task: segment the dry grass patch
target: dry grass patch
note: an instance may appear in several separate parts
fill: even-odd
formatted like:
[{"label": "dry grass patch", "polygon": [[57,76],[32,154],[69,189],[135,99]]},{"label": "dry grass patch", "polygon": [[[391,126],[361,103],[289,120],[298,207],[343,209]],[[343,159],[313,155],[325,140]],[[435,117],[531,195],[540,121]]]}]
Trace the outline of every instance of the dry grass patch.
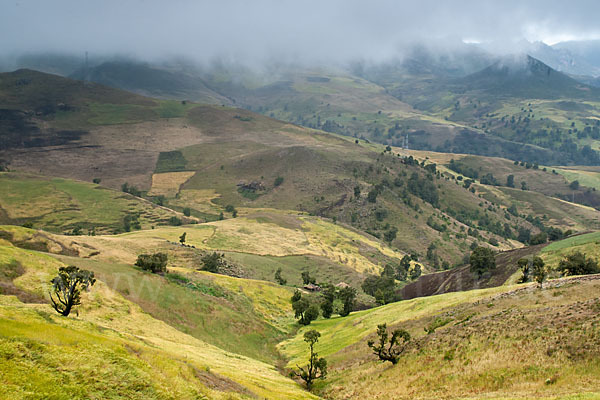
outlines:
[{"label": "dry grass patch", "polygon": [[149,196],[157,196],[162,195],[166,197],[174,197],[179,191],[181,186],[196,173],[193,171],[183,171],[179,172],[171,172],[152,174],[152,183],[150,191],[148,193]]}]

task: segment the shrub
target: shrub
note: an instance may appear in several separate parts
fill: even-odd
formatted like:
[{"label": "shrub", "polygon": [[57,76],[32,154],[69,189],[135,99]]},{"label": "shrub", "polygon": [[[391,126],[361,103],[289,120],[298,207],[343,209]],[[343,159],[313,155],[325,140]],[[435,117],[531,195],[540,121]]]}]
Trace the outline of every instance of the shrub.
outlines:
[{"label": "shrub", "polygon": [[547,235],[545,232],[541,232],[537,234],[532,236],[530,239],[529,244],[532,245],[542,244],[547,242]]},{"label": "shrub", "polygon": [[562,275],[582,275],[599,273],[600,271],[597,261],[593,259],[578,251],[564,257],[559,263],[558,270],[564,274]]},{"label": "shrub", "polygon": [[214,273],[218,273],[220,268],[225,265],[224,254],[220,254],[216,252],[211,253],[213,254],[209,253],[203,256],[201,260],[203,264],[200,270],[202,270]]},{"label": "shrub", "polygon": [[168,257],[166,253],[159,252],[154,254],[141,254],[139,255],[135,264],[137,266],[144,270],[149,271],[153,273],[162,273],[166,272],[166,268]]},{"label": "shrub", "polygon": [[191,216],[191,209],[189,207],[185,207],[183,210],[183,214],[187,217]]},{"label": "shrub", "polygon": [[169,225],[175,226],[179,226],[182,225],[182,220],[179,218],[175,216],[171,216],[169,220]]},{"label": "shrub", "polygon": [[276,272],[275,273],[274,278],[278,284],[282,285],[286,285],[287,284],[287,280],[283,278],[281,274],[282,270],[281,268],[278,268]]},{"label": "shrub", "polygon": [[279,186],[283,183],[284,179],[283,177],[279,176],[275,179],[274,183],[274,187],[278,187]]}]

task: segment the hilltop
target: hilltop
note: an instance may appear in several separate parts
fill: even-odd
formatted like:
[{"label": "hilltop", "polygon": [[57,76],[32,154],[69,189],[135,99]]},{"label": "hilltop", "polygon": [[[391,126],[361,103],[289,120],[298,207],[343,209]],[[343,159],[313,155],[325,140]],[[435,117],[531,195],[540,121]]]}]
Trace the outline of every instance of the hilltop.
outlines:
[{"label": "hilltop", "polygon": [[[599,94],[592,77],[571,77],[558,70],[560,62],[552,60],[562,50],[531,47],[531,55],[523,54],[498,58],[475,46],[462,44],[444,51],[417,46],[402,59],[381,64],[354,63],[346,67],[312,67],[274,63],[262,70],[233,63],[219,62],[206,66],[175,59],[161,64],[119,59],[97,63],[93,66],[70,75],[142,94],[165,99],[192,100],[240,107],[291,123],[393,146],[403,146],[408,135],[409,148],[502,157],[546,164],[599,165],[597,118]],[[554,68],[536,58],[537,53],[552,64]]]}]

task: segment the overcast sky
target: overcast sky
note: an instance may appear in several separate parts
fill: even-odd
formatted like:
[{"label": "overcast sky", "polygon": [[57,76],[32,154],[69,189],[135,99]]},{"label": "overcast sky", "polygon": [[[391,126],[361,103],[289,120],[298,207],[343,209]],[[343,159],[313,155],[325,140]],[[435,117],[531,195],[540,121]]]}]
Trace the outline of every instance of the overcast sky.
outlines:
[{"label": "overcast sky", "polygon": [[573,0],[567,1],[543,0],[450,1],[332,0],[216,0],[212,1],[172,0],[0,0],[0,53],[51,51],[99,54],[117,53],[149,58],[171,55],[183,55],[199,59],[224,56],[237,60],[282,57],[313,60],[381,59],[396,55],[409,44],[418,41],[444,43],[464,41],[491,42],[500,50],[511,49],[519,40],[542,41],[551,44],[564,40],[600,38],[600,1]]}]

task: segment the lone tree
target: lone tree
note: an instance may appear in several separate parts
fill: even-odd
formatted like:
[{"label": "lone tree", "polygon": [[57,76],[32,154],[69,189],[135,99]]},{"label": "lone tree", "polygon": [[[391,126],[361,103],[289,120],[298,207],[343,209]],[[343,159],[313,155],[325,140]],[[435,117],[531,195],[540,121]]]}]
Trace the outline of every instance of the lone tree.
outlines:
[{"label": "lone tree", "polygon": [[377,330],[378,342],[376,345],[374,340],[369,340],[367,344],[372,349],[374,354],[382,361],[389,361],[395,365],[406,348],[407,343],[409,342],[411,338],[409,333],[405,330],[401,329],[394,330],[392,333],[392,337],[388,340],[389,335],[387,331],[387,326],[385,323],[378,325]]},{"label": "lone tree", "polygon": [[60,314],[64,316],[68,316],[73,306],[81,304],[81,290],[86,290],[89,286],[93,286],[96,280],[93,272],[86,270],[82,270],[76,266],[60,267],[57,276],[51,280],[52,287],[50,291],[50,298],[53,308]]},{"label": "lone tree", "polygon": [[309,271],[303,271],[301,274],[302,280],[304,285],[312,284],[316,284],[316,278],[310,276],[310,275]]},{"label": "lone tree", "polygon": [[531,277],[531,268],[529,260],[526,258],[520,258],[517,263],[522,272],[523,275],[519,281],[519,283],[526,283],[530,281]]},{"label": "lone tree", "polygon": [[179,238],[179,242],[183,245],[185,244],[186,238],[186,232],[184,232]]},{"label": "lone tree", "polygon": [[320,333],[315,330],[309,330],[304,335],[304,341],[308,343],[310,348],[310,352],[309,363],[304,368],[297,365],[299,371],[292,370],[290,373],[290,377],[299,377],[305,382],[307,390],[311,390],[313,382],[317,379],[324,379],[327,374],[327,361],[323,358],[318,358],[318,354],[314,350],[314,345],[319,341]]},{"label": "lone tree", "polygon": [[471,254],[469,259],[471,271],[477,274],[479,278],[492,269],[495,269],[496,265],[495,260],[495,255],[494,251],[486,247],[480,247],[475,248]]},{"label": "lone tree", "polygon": [[336,287],[331,284],[325,284],[323,288],[322,295],[322,300],[320,306],[322,312],[323,318],[330,318],[334,310],[334,302],[336,298],[337,293]]},{"label": "lone tree", "polygon": [[544,287],[543,286],[543,282],[547,279],[548,272],[544,262],[540,257],[534,257],[532,261],[532,274],[535,281],[539,284],[540,288]]}]

